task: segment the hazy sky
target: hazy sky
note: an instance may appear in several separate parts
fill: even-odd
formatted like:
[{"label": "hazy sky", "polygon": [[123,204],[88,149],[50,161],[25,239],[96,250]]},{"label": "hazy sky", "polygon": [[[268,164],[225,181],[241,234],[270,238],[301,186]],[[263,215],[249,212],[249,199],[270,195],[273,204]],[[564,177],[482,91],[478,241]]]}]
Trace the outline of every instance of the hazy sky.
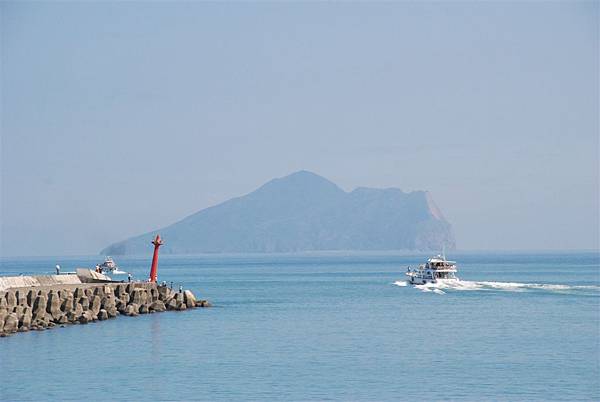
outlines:
[{"label": "hazy sky", "polygon": [[304,168],[322,175],[348,190],[358,186],[429,190],[454,228],[459,249],[584,249],[599,248],[599,2],[330,3],[201,3],[197,2],[43,3],[2,1],[1,9],[1,170],[1,255],[50,255],[95,253],[111,242],[172,223],[200,209],[253,190],[269,180]]}]

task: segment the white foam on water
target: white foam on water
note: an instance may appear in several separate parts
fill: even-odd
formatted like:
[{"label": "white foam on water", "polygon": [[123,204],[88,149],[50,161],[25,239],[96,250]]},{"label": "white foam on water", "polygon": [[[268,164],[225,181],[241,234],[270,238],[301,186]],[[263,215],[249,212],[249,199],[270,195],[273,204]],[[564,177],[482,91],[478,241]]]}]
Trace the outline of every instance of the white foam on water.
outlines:
[{"label": "white foam on water", "polygon": [[[457,291],[499,291],[516,292],[541,291],[561,293],[580,294],[582,293],[600,296],[600,286],[596,285],[574,285],[552,284],[527,283],[509,282],[481,281],[473,281],[453,280],[444,282],[430,283],[419,285],[413,287],[423,292],[433,292],[437,294],[447,294],[444,290]],[[408,284],[406,281],[395,281],[395,285],[404,287]]]}]

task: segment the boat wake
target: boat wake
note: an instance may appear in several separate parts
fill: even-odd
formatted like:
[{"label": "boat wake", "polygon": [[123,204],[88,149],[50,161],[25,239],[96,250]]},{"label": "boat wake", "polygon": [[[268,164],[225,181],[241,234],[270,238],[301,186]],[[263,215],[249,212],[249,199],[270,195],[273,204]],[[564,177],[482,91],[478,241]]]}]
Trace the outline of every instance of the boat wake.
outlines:
[{"label": "boat wake", "polygon": [[[541,292],[549,292],[569,294],[576,294],[600,296],[600,286],[594,285],[583,285],[581,286],[573,285],[528,283],[506,282],[476,281],[465,281],[460,280],[456,281],[429,283],[421,285],[416,285],[413,287],[424,292],[432,292],[438,294],[444,294],[448,291],[496,291],[519,292],[530,292],[534,291]],[[404,287],[408,285],[408,281],[396,281],[393,285]]]}]

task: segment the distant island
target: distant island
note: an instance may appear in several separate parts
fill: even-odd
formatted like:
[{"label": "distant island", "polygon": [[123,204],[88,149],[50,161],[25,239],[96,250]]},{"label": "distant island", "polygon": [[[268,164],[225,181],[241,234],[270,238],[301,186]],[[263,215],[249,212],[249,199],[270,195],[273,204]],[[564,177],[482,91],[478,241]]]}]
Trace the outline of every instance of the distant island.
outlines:
[{"label": "distant island", "polygon": [[169,226],[112,244],[100,252],[104,255],[146,254],[154,235],[159,232],[166,242],[161,251],[172,254],[256,252],[256,253],[344,250],[387,250],[440,251],[444,245],[449,250],[455,249],[455,241],[451,227],[427,191],[415,191],[406,193],[397,188],[377,189],[360,187],[350,192],[346,192],[330,181],[316,174],[306,171],[300,171],[290,175],[272,180],[251,193],[199,211]]}]

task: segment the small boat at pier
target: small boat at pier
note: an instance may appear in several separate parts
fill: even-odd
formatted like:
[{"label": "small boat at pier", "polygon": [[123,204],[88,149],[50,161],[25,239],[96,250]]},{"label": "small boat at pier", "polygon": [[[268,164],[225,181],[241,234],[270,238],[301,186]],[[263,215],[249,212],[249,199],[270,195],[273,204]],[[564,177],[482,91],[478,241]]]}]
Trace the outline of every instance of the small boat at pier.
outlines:
[{"label": "small boat at pier", "polygon": [[114,261],[110,256],[107,256],[104,262],[101,264],[96,265],[95,271],[99,273],[106,273],[107,271],[114,275],[123,275],[128,273],[124,271],[121,271]]}]

